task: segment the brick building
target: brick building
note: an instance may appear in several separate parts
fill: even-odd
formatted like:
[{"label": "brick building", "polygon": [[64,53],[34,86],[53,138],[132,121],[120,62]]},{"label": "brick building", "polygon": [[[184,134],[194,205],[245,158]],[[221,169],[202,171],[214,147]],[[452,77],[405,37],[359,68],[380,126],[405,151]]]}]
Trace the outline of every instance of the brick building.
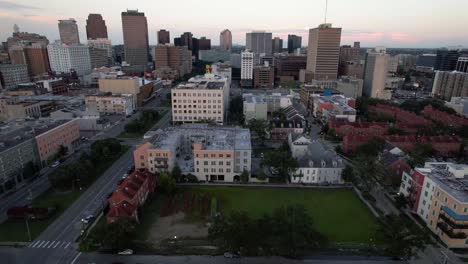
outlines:
[{"label": "brick building", "polygon": [[138,208],[144,204],[150,194],[151,194],[155,191],[156,183],[156,175],[151,173],[144,169],[138,169],[132,173],[122,182],[120,184],[108,200],[109,204],[109,211],[106,217],[107,224],[114,222],[121,217],[127,217],[135,219],[138,223]]},{"label": "brick building", "polygon": [[430,105],[427,105],[424,109],[422,114],[426,117],[438,122],[442,123],[446,125],[456,127],[460,127],[464,125],[468,125],[468,119],[454,115],[438,110],[434,108]]},{"label": "brick building", "polygon": [[328,126],[329,130],[333,129],[335,132],[335,136],[343,137],[349,135],[361,135],[380,136],[386,134],[389,127],[389,124],[385,122],[359,122],[337,121],[332,120],[328,122]]},{"label": "brick building", "polygon": [[430,125],[432,122],[428,120],[423,117],[416,114],[415,113],[400,109],[399,107],[388,105],[378,104],[374,106],[369,106],[368,111],[373,114],[382,115],[382,114],[387,115],[394,117],[397,122],[410,123],[415,125],[426,126]]}]

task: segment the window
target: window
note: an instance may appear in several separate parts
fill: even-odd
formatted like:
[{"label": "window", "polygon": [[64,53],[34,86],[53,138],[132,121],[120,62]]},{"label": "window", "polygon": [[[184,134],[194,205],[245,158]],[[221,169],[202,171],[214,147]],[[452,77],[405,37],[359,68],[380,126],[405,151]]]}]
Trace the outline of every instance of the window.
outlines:
[{"label": "window", "polygon": [[228,167],[226,170],[226,173],[230,173],[231,171],[230,167],[229,169]]},{"label": "window", "polygon": [[424,196],[427,197],[428,196],[428,192],[426,191],[425,190]]},{"label": "window", "polygon": [[230,166],[231,164],[230,160],[229,162],[228,160],[226,163],[227,166]]},{"label": "window", "polygon": [[438,201],[435,201],[434,206],[437,206],[438,205]]},{"label": "window", "polygon": [[445,197],[444,200],[445,203],[447,203],[447,197]]},{"label": "window", "polygon": [[216,165],[216,161],[211,161],[211,165]]},{"label": "window", "polygon": [[207,166],[208,165],[208,161],[204,161],[204,165]]},{"label": "window", "polygon": [[219,157],[222,158],[225,156],[223,154],[219,154]]},{"label": "window", "polygon": [[428,188],[430,187],[430,183],[428,182],[426,185],[427,189]]},{"label": "window", "polygon": [[457,209],[457,205],[455,203],[453,206],[454,211],[455,210]]},{"label": "window", "polygon": [[141,160],[144,160],[144,156],[142,154],[140,157]]},{"label": "window", "polygon": [[231,155],[230,154],[226,154],[226,158],[231,158]]},{"label": "window", "polygon": [[423,200],[423,205],[426,205],[426,200]]},{"label": "window", "polygon": [[467,213],[468,212],[468,208],[465,207],[463,211],[465,213]]},{"label": "window", "polygon": [[436,196],[439,197],[440,193],[441,192],[437,191]]}]

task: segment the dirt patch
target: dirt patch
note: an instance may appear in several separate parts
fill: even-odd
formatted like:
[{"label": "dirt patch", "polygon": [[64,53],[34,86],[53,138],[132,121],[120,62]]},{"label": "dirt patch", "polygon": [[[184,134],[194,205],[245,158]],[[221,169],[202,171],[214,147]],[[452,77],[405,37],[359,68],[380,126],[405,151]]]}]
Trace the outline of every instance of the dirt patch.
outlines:
[{"label": "dirt patch", "polygon": [[166,239],[172,239],[176,236],[182,238],[182,237],[197,238],[204,238],[208,236],[208,228],[205,224],[200,222],[192,223],[185,221],[185,215],[183,212],[179,212],[179,213],[164,217],[159,217],[156,223],[151,226],[150,233],[148,237],[148,241],[152,243],[159,243]]}]

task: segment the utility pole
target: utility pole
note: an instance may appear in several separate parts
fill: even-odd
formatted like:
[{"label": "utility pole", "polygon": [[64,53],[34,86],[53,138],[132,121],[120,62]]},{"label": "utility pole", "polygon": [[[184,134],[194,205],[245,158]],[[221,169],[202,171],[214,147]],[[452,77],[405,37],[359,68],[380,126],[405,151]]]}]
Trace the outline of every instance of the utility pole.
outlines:
[{"label": "utility pole", "polygon": [[28,214],[25,219],[26,226],[29,240],[30,242],[32,241],[30,231],[28,222],[29,216]]}]

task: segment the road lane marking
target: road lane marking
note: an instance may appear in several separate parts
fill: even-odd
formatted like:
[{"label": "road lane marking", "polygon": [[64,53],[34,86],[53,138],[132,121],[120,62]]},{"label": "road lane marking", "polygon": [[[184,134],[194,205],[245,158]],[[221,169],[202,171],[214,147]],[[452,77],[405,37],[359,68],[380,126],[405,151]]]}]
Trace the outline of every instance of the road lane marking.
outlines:
[{"label": "road lane marking", "polygon": [[69,246],[71,242],[67,242],[69,243],[65,246],[65,249],[69,247],[67,246]]},{"label": "road lane marking", "polygon": [[67,243],[65,241],[61,243],[60,247],[62,247]]},{"label": "road lane marking", "polygon": [[49,241],[48,240],[46,244],[44,244],[43,248],[44,248],[51,242]]},{"label": "road lane marking", "polygon": [[56,241],[58,242],[53,246],[54,250],[60,243],[60,241]]},{"label": "road lane marking", "polygon": [[42,245],[43,244],[47,241],[43,241],[41,242],[40,240],[41,243],[37,245],[37,248],[40,248]]},{"label": "road lane marking", "polygon": [[76,263],[75,262],[82,253],[81,251],[80,253],[78,253],[71,263],[72,264]]},{"label": "road lane marking", "polygon": [[33,248],[34,248],[36,244],[40,242],[41,241],[36,241],[32,243],[30,243],[28,247]]},{"label": "road lane marking", "polygon": [[47,248],[53,247],[51,246],[57,241],[52,241],[48,247]]}]

